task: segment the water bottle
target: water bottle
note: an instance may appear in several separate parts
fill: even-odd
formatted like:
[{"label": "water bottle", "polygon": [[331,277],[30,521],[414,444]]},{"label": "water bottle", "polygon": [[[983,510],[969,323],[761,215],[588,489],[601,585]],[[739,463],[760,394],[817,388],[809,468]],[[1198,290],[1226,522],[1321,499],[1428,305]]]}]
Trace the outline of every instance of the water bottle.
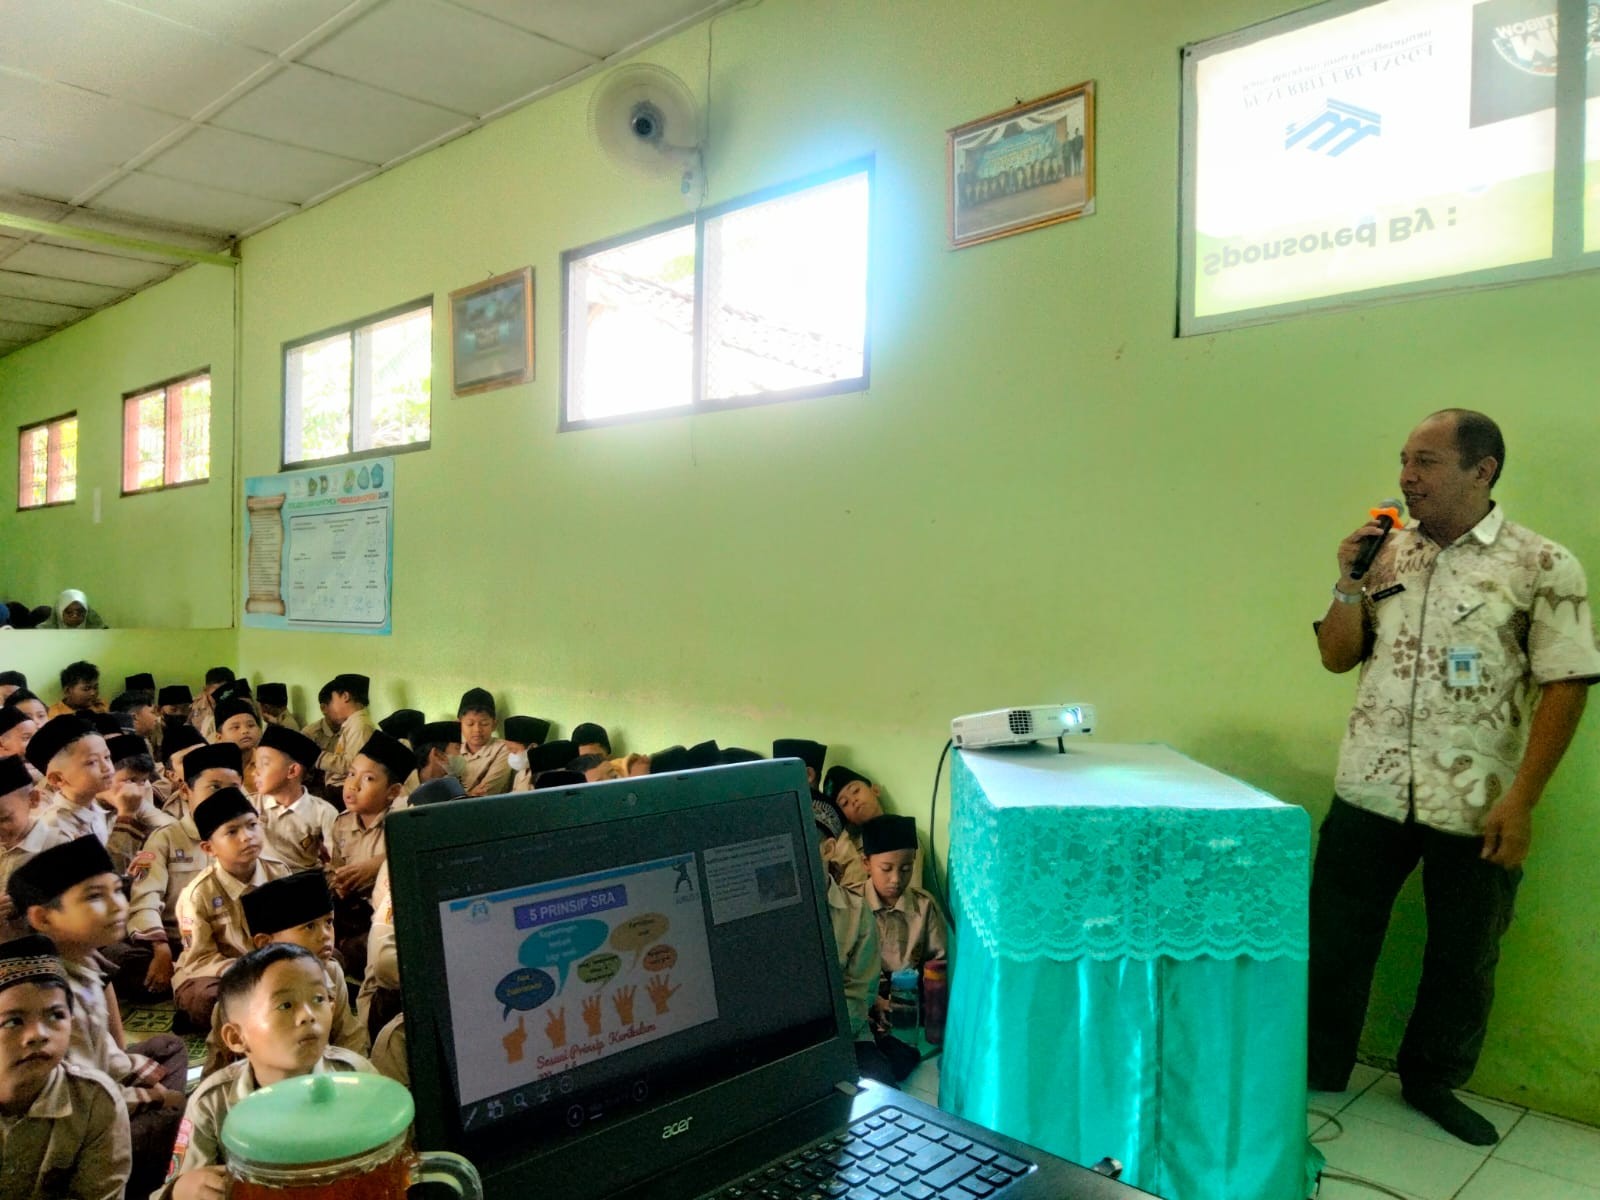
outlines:
[{"label": "water bottle", "polygon": [[915,967],[907,967],[892,973],[890,979],[890,999],[891,1003],[890,1024],[893,1029],[915,1030],[919,1023],[919,998],[918,989],[919,973]]},{"label": "water bottle", "polygon": [[942,1047],[946,1019],[948,988],[948,961],[942,958],[930,960],[922,966],[922,993],[924,1024],[924,1035],[929,1044]]}]

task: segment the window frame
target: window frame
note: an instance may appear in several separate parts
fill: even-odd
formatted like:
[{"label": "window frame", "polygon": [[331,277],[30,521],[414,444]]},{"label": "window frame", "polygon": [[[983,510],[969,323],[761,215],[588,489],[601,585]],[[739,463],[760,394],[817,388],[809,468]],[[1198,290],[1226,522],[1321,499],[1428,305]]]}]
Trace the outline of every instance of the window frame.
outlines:
[{"label": "window frame", "polygon": [[1586,177],[1585,118],[1588,64],[1586,56],[1587,0],[1555,0],[1558,19],[1558,69],[1555,83],[1552,233],[1551,254],[1538,260],[1421,279],[1331,295],[1204,316],[1194,313],[1196,233],[1193,217],[1197,199],[1197,73],[1201,60],[1388,2],[1384,0],[1325,0],[1307,7],[1182,47],[1178,229],[1179,239],[1176,337],[1193,337],[1266,324],[1303,315],[1354,310],[1371,306],[1571,275],[1600,268],[1600,250],[1584,252],[1583,205]]},{"label": "window frame", "polygon": [[[125,498],[206,484],[211,481],[209,458],[206,476],[194,479],[167,483],[166,478],[173,462],[172,449],[173,422],[171,410],[173,390],[203,377],[208,381],[207,441],[211,440],[210,417],[214,411],[210,394],[211,366],[208,365],[150,385],[122,393],[123,415],[123,437],[121,471],[121,496]],[[127,488],[128,438],[127,410],[130,402],[158,393],[163,393],[164,415],[163,482],[153,486],[131,489]]]},{"label": "window frame", "polygon": [[[16,509],[18,513],[38,511],[44,509],[70,506],[77,502],[77,472],[74,473],[74,494],[70,500],[49,500],[48,466],[46,476],[46,500],[40,503],[26,505],[22,503],[22,492],[23,478],[22,471],[24,436],[40,428],[50,430],[68,420],[79,421],[79,412],[75,409],[43,420],[32,422],[18,427],[16,493]],[[81,446],[81,422],[78,441]]]},{"label": "window frame", "polygon": [[[423,451],[432,447],[434,378],[437,364],[432,340],[437,327],[434,295],[430,293],[406,302],[281,343],[280,352],[280,401],[281,407],[280,470],[306,469],[326,465],[333,465]],[[407,314],[419,313],[428,310],[430,321],[429,373],[429,435],[426,439],[397,446],[374,447],[331,456],[289,460],[287,454],[289,434],[289,357],[296,349],[343,334],[354,336],[364,329]],[[352,343],[349,388],[349,407],[353,442],[359,409],[364,405],[370,414],[370,388],[363,402],[358,394],[357,383],[366,379],[361,357]]]},{"label": "window frame", "polygon": [[[873,266],[871,244],[875,199],[875,155],[869,154],[802,177],[761,189],[618,235],[564,251],[561,256],[561,358],[558,432],[579,431],[696,414],[734,410],[871,390]],[[740,210],[863,173],[868,186],[867,227],[868,250],[864,281],[866,297],[860,376],[772,392],[713,399],[704,397],[705,335],[705,230],[707,222]],[[690,396],[690,404],[590,419],[569,420],[571,303],[570,272],[573,261],[688,226],[693,226],[695,261]]]}]

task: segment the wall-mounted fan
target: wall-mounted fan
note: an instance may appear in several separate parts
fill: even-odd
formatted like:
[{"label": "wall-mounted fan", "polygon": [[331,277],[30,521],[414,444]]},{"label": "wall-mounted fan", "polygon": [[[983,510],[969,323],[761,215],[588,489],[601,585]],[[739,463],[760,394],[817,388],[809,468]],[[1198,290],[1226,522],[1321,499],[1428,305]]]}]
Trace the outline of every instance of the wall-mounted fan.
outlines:
[{"label": "wall-mounted fan", "polygon": [[594,91],[589,108],[590,129],[604,152],[616,165],[645,175],[677,177],[686,203],[695,208],[703,197],[703,167],[699,105],[680,77],[657,65],[641,63],[625,66],[611,73]]}]

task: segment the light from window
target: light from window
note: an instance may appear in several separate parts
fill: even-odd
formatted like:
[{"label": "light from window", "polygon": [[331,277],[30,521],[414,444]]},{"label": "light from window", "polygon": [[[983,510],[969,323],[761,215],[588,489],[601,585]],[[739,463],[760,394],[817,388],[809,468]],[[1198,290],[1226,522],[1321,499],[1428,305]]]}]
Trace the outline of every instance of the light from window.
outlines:
[{"label": "light from window", "polygon": [[124,398],[123,494],[127,494],[204,480],[209,477],[210,452],[210,374],[202,373]]},{"label": "light from window", "polygon": [[74,502],[76,493],[78,422],[74,413],[53,420],[19,430],[19,467],[18,508],[32,508]]},{"label": "light from window", "polygon": [[672,410],[683,411],[865,388],[867,373],[867,278],[870,169],[854,167],[811,186],[791,187],[723,205],[668,229],[564,255],[567,293],[563,423],[566,427]]},{"label": "light from window", "polygon": [[432,299],[405,309],[356,323],[334,333],[287,345],[284,356],[285,400],[284,466],[429,443],[431,435]]}]

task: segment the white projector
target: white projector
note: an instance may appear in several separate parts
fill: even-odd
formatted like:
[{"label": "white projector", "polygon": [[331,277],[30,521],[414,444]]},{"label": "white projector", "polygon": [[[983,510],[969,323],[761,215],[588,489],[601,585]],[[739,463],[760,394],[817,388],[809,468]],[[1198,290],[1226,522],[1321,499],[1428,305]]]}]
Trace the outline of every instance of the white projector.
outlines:
[{"label": "white projector", "polygon": [[951,723],[951,738],[955,747],[965,749],[1024,744],[1071,735],[1092,733],[1095,720],[1095,708],[1089,704],[1057,704],[1007,708],[955,717]]}]

